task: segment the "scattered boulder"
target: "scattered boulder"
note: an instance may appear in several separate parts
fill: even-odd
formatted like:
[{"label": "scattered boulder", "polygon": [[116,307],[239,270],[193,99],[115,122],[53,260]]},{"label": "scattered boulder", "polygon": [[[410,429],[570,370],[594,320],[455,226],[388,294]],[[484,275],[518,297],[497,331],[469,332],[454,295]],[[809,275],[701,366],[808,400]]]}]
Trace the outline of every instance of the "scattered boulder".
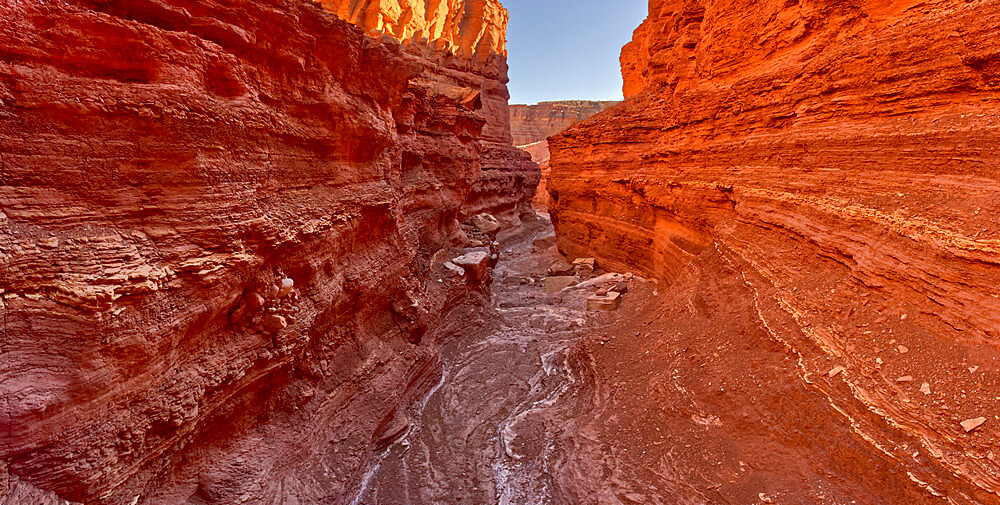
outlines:
[{"label": "scattered boulder", "polygon": [[499,231],[501,227],[501,225],[497,218],[490,214],[486,213],[483,213],[472,216],[468,221],[469,223],[481,232],[489,234],[495,233]]},{"label": "scattered boulder", "polygon": [[286,296],[291,293],[294,287],[294,281],[290,278],[282,278],[277,296],[280,298]]},{"label": "scattered boulder", "polygon": [[554,293],[578,283],[577,279],[572,276],[551,276],[543,279],[543,292],[548,293]]},{"label": "scattered boulder", "polygon": [[613,311],[618,309],[621,303],[622,297],[621,293],[611,291],[602,296],[596,295],[587,298],[587,311]]},{"label": "scattered boulder", "polygon": [[573,261],[574,268],[575,267],[579,273],[592,273],[596,268],[596,258],[578,258]]},{"label": "scattered boulder", "polygon": [[278,332],[288,327],[288,323],[284,317],[276,314],[268,314],[262,319],[262,323],[265,329],[271,332]]},{"label": "scattered boulder", "polygon": [[988,420],[984,417],[978,417],[980,418],[968,419],[960,423],[962,427],[967,433],[975,430],[984,424]]},{"label": "scattered boulder", "polygon": [[559,260],[550,265],[548,272],[549,274],[555,276],[566,276],[571,275],[575,273],[575,269],[573,265],[568,262],[564,260]]},{"label": "scattered boulder", "polygon": [[465,275],[465,270],[454,263],[450,261],[443,263],[446,274],[450,277],[460,277]]},{"label": "scattered boulder", "polygon": [[460,256],[452,260],[452,263],[462,268],[470,281],[475,282],[479,282],[483,280],[487,277],[488,263],[490,256],[487,252],[479,251],[475,251]]}]

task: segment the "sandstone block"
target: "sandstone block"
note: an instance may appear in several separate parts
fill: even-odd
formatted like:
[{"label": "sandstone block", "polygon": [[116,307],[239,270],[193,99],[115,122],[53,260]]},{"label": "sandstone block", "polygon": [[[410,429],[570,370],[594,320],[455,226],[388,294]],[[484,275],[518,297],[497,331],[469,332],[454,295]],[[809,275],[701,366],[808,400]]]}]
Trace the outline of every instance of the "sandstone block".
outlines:
[{"label": "sandstone block", "polygon": [[277,332],[287,328],[288,324],[284,317],[276,314],[268,314],[262,319],[262,323],[265,329],[271,332]]},{"label": "sandstone block", "polygon": [[574,272],[574,266],[564,260],[560,260],[555,262],[549,267],[548,272],[550,275],[557,276],[563,276],[572,275]]},{"label": "sandstone block", "polygon": [[481,251],[476,251],[458,257],[452,260],[452,263],[462,268],[470,281],[477,282],[481,281],[486,278],[488,268],[489,254]]},{"label": "sandstone block", "polygon": [[554,293],[578,283],[577,279],[572,276],[553,276],[551,277],[547,277],[543,279],[543,292],[548,293]]},{"label": "sandstone block", "polygon": [[593,295],[587,299],[587,311],[613,311],[618,309],[621,303],[622,297],[621,293],[611,291],[604,295]]},{"label": "sandstone block", "polygon": [[468,222],[481,232],[489,234],[495,233],[499,231],[501,227],[500,222],[493,215],[486,213],[482,213],[471,217]]}]

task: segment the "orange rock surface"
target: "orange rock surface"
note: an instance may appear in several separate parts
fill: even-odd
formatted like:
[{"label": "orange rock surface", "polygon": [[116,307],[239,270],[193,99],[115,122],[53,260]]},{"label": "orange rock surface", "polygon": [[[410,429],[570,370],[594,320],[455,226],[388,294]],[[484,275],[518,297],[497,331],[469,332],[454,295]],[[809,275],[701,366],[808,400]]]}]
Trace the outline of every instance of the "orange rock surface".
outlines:
[{"label": "orange rock surface", "polygon": [[515,145],[530,154],[533,161],[538,164],[541,170],[541,180],[538,185],[533,201],[536,208],[543,209],[547,208],[549,200],[546,184],[550,167],[547,137],[562,131],[587,118],[619,103],[615,101],[588,101],[575,100],[571,101],[545,102],[534,105],[510,105],[511,131]]},{"label": "orange rock surface", "polygon": [[412,0],[322,0],[323,6],[371,34],[387,34],[403,42],[409,53],[419,56],[425,69],[419,80],[430,92],[472,101],[486,123],[478,140],[482,159],[482,175],[473,188],[462,214],[463,218],[488,211],[510,223],[531,212],[526,203],[533,197],[540,178],[539,168],[525,154],[511,146],[511,127],[509,119],[505,38],[508,14],[498,0],[450,0],[430,3]]},{"label": "orange rock surface", "polygon": [[554,134],[562,131],[577,123],[619,103],[615,101],[595,101],[572,100],[568,101],[543,102],[533,105],[510,105],[511,131],[515,145],[522,146],[542,141]]},{"label": "orange rock surface", "polygon": [[[176,504],[181,503],[350,503],[378,450],[407,427],[411,408],[440,377],[439,343],[451,329],[441,321],[475,322],[485,294],[438,272],[443,257],[460,238],[458,225],[484,178],[482,167],[503,169],[493,146],[509,142],[503,55],[494,53],[476,72],[450,64],[447,58],[371,37],[313,4],[280,0],[133,0],[106,2],[79,1],[63,3],[19,2],[5,5],[0,21],[0,400],[0,501],[14,503]],[[532,175],[527,167],[522,177],[496,177],[505,194],[481,196],[474,204],[509,212],[529,206]]]},{"label": "orange rock surface", "polygon": [[[687,324],[713,330],[732,342],[742,338],[713,306],[750,306],[755,326],[799,361],[798,379],[829,405],[852,435],[868,447],[868,457],[829,463],[877,496],[916,496],[930,504],[945,495],[954,503],[997,503],[1000,489],[994,443],[1000,428],[993,414],[1000,409],[1000,384],[995,380],[1000,332],[1000,182],[997,177],[1000,85],[1000,63],[995,42],[1000,3],[992,1],[743,2],[728,0],[650,1],[650,15],[621,55],[627,102],[550,140],[552,211],[562,250],[572,256],[594,256],[605,269],[639,270],[668,282],[684,279],[671,296],[689,302]],[[906,478],[871,482],[868,461],[887,463]],[[962,420],[988,418],[977,431],[965,433]],[[914,383],[895,383],[900,376],[914,376]],[[846,369],[832,378],[827,373],[839,365]],[[916,389],[929,382],[931,395]]]}]

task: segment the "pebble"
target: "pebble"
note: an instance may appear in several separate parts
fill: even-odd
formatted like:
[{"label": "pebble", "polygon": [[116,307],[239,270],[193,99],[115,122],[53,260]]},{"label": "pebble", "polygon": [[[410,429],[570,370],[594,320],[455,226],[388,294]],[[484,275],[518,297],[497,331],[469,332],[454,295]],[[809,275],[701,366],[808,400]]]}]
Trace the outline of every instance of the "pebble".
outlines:
[{"label": "pebble", "polygon": [[925,395],[927,395],[931,394],[930,386],[929,383],[924,382],[926,383],[923,383],[919,391]]},{"label": "pebble", "polygon": [[988,420],[984,417],[980,417],[978,418],[968,419],[960,423],[962,427],[967,433],[975,430],[981,426]]},{"label": "pebble", "polygon": [[898,347],[898,352],[901,354],[905,354],[909,352],[909,349],[906,347],[902,345],[901,345],[899,346]]},{"label": "pebble", "polygon": [[846,370],[846,368],[842,366],[836,366],[828,372],[828,376],[832,378],[835,377]]}]

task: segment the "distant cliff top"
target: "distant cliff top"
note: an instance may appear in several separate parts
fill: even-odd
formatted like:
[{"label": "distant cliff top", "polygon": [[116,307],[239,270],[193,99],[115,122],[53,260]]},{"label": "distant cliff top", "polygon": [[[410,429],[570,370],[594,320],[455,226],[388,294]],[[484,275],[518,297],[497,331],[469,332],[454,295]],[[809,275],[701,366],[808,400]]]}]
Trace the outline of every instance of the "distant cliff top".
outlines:
[{"label": "distant cliff top", "polygon": [[477,55],[485,56],[495,53],[506,57],[506,32],[508,20],[508,13],[498,0],[443,0],[435,4],[417,0],[320,0],[322,5],[343,19],[368,31],[388,34],[405,43],[423,42],[464,58],[472,58]]},{"label": "distant cliff top", "polygon": [[571,100],[561,101],[542,102],[535,105],[510,105],[511,129],[515,145],[521,146],[538,142],[575,124],[619,103],[618,101],[596,101]]}]

